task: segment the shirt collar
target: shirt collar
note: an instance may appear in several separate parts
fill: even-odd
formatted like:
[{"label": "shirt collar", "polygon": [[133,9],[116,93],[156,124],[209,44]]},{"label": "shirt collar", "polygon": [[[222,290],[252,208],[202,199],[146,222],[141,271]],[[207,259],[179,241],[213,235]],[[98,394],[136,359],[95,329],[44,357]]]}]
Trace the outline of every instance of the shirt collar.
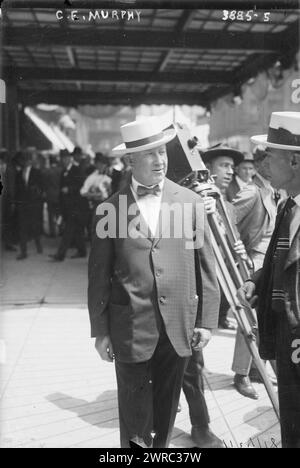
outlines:
[{"label": "shirt collar", "polygon": [[271,182],[269,181],[260,174],[257,172],[255,175],[262,183],[266,188],[270,188],[270,186],[273,190],[273,187],[271,186]]},{"label": "shirt collar", "polygon": [[296,204],[300,207],[300,194],[298,194],[295,198],[294,196],[294,200]]},{"label": "shirt collar", "polygon": [[143,184],[142,184],[135,179],[133,175],[132,174],[131,183],[132,188],[136,194],[137,192],[137,187],[139,186],[143,186],[149,188],[151,188],[157,185],[160,187],[161,191],[162,191],[164,184],[164,178],[159,184],[155,184],[150,186],[146,186]]},{"label": "shirt collar", "polygon": [[245,187],[250,183],[246,182],[244,182],[236,173],[235,177],[238,184],[241,189]]}]

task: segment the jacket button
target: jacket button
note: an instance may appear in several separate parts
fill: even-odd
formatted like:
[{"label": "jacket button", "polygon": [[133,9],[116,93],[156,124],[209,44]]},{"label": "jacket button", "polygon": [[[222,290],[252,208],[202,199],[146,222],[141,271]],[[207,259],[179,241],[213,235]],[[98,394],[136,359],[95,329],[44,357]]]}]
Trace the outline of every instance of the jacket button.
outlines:
[{"label": "jacket button", "polygon": [[158,270],[156,273],[157,278],[158,276],[159,278],[161,274]]},{"label": "jacket button", "polygon": [[152,253],[155,253],[157,251],[155,250],[157,249],[153,248],[151,249]]},{"label": "jacket button", "polygon": [[196,301],[199,297],[197,296],[199,295],[196,295],[194,297]]},{"label": "jacket button", "polygon": [[161,304],[165,304],[166,302],[166,297],[165,296],[161,296],[159,300],[159,301]]}]

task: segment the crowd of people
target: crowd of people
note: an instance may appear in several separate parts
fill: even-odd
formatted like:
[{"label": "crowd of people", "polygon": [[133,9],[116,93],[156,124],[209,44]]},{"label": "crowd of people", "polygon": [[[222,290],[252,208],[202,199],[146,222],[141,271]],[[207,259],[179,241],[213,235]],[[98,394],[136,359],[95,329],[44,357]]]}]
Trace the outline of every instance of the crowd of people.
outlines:
[{"label": "crowd of people", "polygon": [[0,150],[0,169],[3,191],[1,198],[1,227],[3,248],[8,251],[18,251],[17,260],[25,260],[28,255],[27,244],[33,239],[38,253],[43,254],[42,235],[57,239],[57,250],[51,257],[53,261],[63,261],[69,248],[75,248],[76,252],[71,258],[86,257],[86,243],[90,240],[93,215],[97,204],[104,200],[121,187],[124,182],[127,173],[126,166],[116,157],[108,157],[100,152],[96,153],[93,159],[84,153],[80,147],[76,146],[72,152],[65,149],[60,151],[58,155],[51,154],[47,156],[40,154],[33,148],[27,148],[11,155],[4,148]]}]

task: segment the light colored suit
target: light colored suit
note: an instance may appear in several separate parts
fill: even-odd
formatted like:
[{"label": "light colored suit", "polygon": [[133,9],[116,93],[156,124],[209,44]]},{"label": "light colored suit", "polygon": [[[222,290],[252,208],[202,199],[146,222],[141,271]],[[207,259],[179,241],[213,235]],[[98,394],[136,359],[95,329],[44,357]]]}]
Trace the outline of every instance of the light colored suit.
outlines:
[{"label": "light colored suit", "polygon": [[[256,175],[253,179],[253,183],[246,186],[239,192],[233,202],[237,219],[237,227],[248,254],[253,262],[255,270],[261,268],[271,235],[275,225],[276,213],[277,208],[273,194],[272,188],[264,183],[263,179]],[[249,374],[252,362],[252,358],[240,329],[238,326],[236,338],[232,369],[237,374],[245,376]],[[261,241],[264,236],[264,242]]]},{"label": "light colored suit", "polygon": [[251,251],[258,245],[267,229],[270,229],[270,232],[274,228],[277,208],[271,187],[265,185],[259,176],[254,176],[253,183],[248,185],[239,191],[232,203],[235,207],[237,220],[237,226],[242,240],[249,255],[251,255]]}]

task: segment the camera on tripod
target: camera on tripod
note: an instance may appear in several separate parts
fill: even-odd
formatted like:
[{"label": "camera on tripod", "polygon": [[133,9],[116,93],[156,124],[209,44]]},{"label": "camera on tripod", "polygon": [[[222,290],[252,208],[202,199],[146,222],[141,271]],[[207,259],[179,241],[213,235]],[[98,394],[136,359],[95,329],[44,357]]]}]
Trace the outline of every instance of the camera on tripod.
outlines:
[{"label": "camera on tripod", "polygon": [[214,180],[210,175],[208,170],[204,164],[201,155],[201,151],[199,147],[199,143],[197,137],[191,137],[190,131],[186,125],[176,123],[167,128],[174,128],[176,131],[176,137],[167,144],[167,152],[169,156],[168,161],[168,168],[167,177],[180,185],[193,190],[203,197],[208,196],[218,199],[220,196],[220,191],[216,186]]}]

